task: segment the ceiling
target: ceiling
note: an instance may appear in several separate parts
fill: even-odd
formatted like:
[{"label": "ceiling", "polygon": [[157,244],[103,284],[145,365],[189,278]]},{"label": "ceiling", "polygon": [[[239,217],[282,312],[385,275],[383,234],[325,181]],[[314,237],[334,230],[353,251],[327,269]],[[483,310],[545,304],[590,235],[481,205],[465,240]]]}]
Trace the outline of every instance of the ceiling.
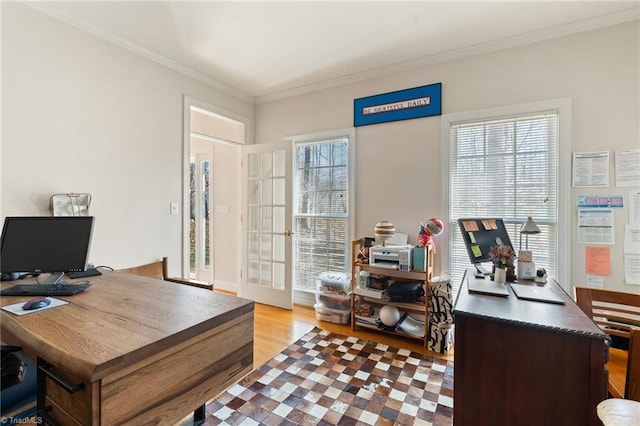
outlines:
[{"label": "ceiling", "polygon": [[542,1],[511,1],[361,1],[357,2],[337,1],[226,1],[147,1],[37,2],[28,4],[66,22],[195,78],[228,93],[258,103],[462,57],[637,19],[640,13],[640,1]]}]

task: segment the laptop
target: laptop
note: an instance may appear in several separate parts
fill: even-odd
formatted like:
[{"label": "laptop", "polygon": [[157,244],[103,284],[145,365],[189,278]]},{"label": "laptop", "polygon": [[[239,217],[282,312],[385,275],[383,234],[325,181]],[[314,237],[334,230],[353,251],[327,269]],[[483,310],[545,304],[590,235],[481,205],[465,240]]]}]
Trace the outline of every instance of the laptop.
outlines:
[{"label": "laptop", "polygon": [[530,285],[511,283],[511,287],[518,299],[536,301],[559,304],[565,304],[563,298],[548,287],[544,286]]},{"label": "laptop", "polygon": [[470,292],[492,295],[501,296],[508,296],[509,294],[508,288],[506,284],[500,284],[493,281],[489,279],[478,279],[472,276],[467,279],[468,284],[468,288]]}]

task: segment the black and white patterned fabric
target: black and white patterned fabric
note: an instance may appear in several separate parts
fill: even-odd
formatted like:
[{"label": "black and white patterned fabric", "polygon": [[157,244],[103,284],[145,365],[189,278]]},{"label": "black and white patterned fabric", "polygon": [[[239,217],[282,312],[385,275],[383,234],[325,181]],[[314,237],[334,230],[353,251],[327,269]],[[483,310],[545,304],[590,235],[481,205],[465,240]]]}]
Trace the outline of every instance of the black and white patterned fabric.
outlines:
[{"label": "black and white patterned fabric", "polygon": [[205,425],[422,425],[443,426],[453,424],[453,362],[442,359],[357,338],[344,336],[316,328],[281,353],[240,381],[207,405]]}]

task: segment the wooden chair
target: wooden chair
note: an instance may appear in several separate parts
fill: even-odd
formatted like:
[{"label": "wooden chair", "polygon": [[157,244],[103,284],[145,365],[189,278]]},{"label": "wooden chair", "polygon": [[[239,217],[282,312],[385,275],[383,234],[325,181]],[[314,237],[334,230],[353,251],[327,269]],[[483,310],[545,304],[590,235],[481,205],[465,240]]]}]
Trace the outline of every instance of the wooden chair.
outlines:
[{"label": "wooden chair", "polygon": [[640,402],[640,295],[600,289],[576,287],[576,300],[578,305],[602,330],[610,335],[628,339],[628,350],[617,348],[609,348],[609,360],[606,365],[609,374],[609,394],[614,398],[633,399]]},{"label": "wooden chair", "polygon": [[161,261],[154,262],[129,268],[120,269],[120,271],[143,276],[176,283],[197,287],[212,290],[214,289],[213,283],[196,280],[179,278],[180,277],[168,277],[168,257],[163,257]]},{"label": "wooden chair", "polygon": [[625,392],[625,398],[640,402],[640,328],[634,328],[631,331],[631,335],[629,344],[629,348],[627,370]]}]

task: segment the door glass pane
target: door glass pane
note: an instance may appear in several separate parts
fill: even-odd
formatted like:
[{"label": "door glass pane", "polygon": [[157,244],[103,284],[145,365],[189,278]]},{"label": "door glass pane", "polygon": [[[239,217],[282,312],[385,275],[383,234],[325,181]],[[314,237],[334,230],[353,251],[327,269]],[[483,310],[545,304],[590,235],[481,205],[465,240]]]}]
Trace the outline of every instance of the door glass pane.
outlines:
[{"label": "door glass pane", "polygon": [[285,231],[285,207],[273,207],[273,232],[276,234],[283,234]]},{"label": "door glass pane", "polygon": [[260,155],[255,153],[251,153],[249,154],[248,155],[248,174],[249,178],[255,178],[259,176],[260,166]]},{"label": "door glass pane", "polygon": [[278,178],[273,180],[273,205],[285,205],[285,178]]},{"label": "door glass pane", "polygon": [[210,206],[209,202],[210,180],[210,161],[203,161],[201,165],[201,189],[202,187],[201,199],[202,228],[202,232],[200,240],[202,245],[201,250],[201,259],[203,268],[208,269],[211,263],[210,242]]},{"label": "door glass pane", "polygon": [[260,208],[256,206],[252,206],[254,207],[248,207],[248,211],[247,228],[248,231],[258,231],[259,229],[260,219],[259,210]]},{"label": "door glass pane", "polygon": [[285,287],[284,283],[285,277],[285,273],[284,264],[280,263],[272,263],[273,271],[273,281],[272,286],[274,289],[283,290]]},{"label": "door glass pane", "polygon": [[266,260],[270,260],[272,257],[272,237],[270,234],[264,235],[264,234],[260,236],[260,258]]},{"label": "door glass pane", "polygon": [[271,177],[273,174],[272,155],[269,151],[265,153],[260,154],[261,158],[260,167],[261,167],[260,172],[260,176],[263,177]]},{"label": "door glass pane", "polygon": [[285,151],[281,150],[273,152],[273,165],[274,169],[273,172],[273,176],[280,177],[285,176],[285,161],[286,157],[285,155]]},{"label": "door glass pane", "polygon": [[251,259],[258,259],[260,255],[260,246],[259,233],[253,232],[248,234],[248,257]]},{"label": "door glass pane", "polygon": [[260,186],[260,181],[256,179],[247,181],[248,188],[247,186],[247,198],[248,204],[252,205],[259,204],[259,200],[260,194],[259,190]]},{"label": "door glass pane", "polygon": [[262,191],[261,204],[264,205],[269,205],[273,203],[272,199],[272,190],[273,192],[272,182],[269,180],[263,180],[262,183]]},{"label": "door glass pane", "polygon": [[260,285],[266,287],[271,287],[272,283],[272,278],[271,263],[269,262],[261,262],[260,267]]},{"label": "door glass pane", "polygon": [[285,258],[285,235],[273,235],[273,260],[276,261],[284,262]]},{"label": "door glass pane", "polygon": [[272,230],[272,208],[270,207],[262,207],[260,208],[261,214],[261,229],[259,229],[263,232],[271,232]]},{"label": "door glass pane", "polygon": [[249,261],[248,264],[248,282],[251,283],[259,283],[260,271],[259,266],[259,262],[255,261]]},{"label": "door glass pane", "polygon": [[195,208],[196,176],[196,169],[195,156],[190,156],[190,209],[189,232],[189,276],[195,276],[196,272],[195,268],[196,250],[195,235],[196,237],[195,211],[196,207]]}]

